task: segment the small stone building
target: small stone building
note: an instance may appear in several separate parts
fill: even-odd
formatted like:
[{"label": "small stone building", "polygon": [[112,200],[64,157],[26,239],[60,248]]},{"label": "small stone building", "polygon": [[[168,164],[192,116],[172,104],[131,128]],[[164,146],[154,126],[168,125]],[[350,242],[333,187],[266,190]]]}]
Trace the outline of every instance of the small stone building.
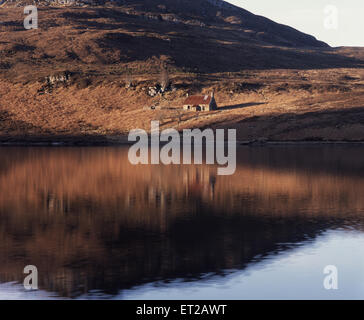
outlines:
[{"label": "small stone building", "polygon": [[211,95],[197,95],[191,96],[186,99],[183,104],[183,109],[189,111],[210,111],[215,110],[217,109],[217,105],[214,97],[214,93],[212,91]]}]

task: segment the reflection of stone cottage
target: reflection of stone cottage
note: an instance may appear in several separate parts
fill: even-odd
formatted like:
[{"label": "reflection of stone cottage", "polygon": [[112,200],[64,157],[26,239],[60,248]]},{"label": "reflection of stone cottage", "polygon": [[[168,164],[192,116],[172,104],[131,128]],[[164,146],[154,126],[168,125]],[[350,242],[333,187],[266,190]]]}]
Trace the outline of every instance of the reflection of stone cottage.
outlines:
[{"label": "reflection of stone cottage", "polygon": [[211,95],[197,95],[188,97],[184,102],[183,107],[184,110],[195,111],[208,111],[215,110],[217,109],[217,105],[214,97],[214,93],[212,91]]},{"label": "reflection of stone cottage", "polygon": [[210,167],[206,166],[197,169],[192,167],[190,170],[186,170],[183,174],[183,178],[182,183],[185,189],[186,194],[187,198],[201,199],[202,201],[207,200],[215,200],[216,176],[214,169]]}]

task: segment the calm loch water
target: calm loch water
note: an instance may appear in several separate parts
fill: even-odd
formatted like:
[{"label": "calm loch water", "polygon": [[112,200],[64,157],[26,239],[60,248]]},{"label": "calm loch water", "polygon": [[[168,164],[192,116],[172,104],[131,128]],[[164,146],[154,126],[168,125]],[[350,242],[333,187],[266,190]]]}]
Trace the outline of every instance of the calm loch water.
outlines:
[{"label": "calm loch water", "polygon": [[[236,173],[230,177],[217,176],[215,166],[131,166],[127,158],[127,147],[56,148],[42,147],[36,148],[0,147],[0,299],[96,298],[117,299],[364,299],[364,148],[359,146],[283,146],[271,147],[239,147]],[[26,265],[36,265],[39,276],[39,291],[26,292],[22,285],[24,277],[23,270]],[[337,266],[339,290],[325,290],[323,269],[328,265]]]}]

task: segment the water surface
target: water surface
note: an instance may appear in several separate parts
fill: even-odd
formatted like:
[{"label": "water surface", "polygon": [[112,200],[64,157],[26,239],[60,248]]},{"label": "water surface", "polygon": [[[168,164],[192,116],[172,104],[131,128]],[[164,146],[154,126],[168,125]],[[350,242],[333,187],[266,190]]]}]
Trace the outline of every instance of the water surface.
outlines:
[{"label": "water surface", "polygon": [[[237,171],[233,176],[216,176],[216,166],[133,166],[128,163],[126,147],[51,148],[47,147],[0,147],[0,299],[96,298],[115,299],[358,299],[364,299],[364,149],[359,146],[279,146],[273,147],[242,147],[238,149]],[[26,292],[23,287],[23,268],[30,264],[38,267],[40,291]],[[339,271],[339,291],[326,291],[323,286],[323,268],[328,265],[336,265]]]}]

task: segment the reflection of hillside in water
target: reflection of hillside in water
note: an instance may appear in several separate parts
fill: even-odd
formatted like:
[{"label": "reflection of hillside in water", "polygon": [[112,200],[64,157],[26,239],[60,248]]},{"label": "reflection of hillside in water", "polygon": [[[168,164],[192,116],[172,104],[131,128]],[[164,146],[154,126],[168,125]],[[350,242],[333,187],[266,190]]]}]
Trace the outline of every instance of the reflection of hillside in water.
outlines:
[{"label": "reflection of hillside in water", "polygon": [[127,148],[2,148],[0,156],[0,272],[2,281],[23,280],[22,270],[26,264],[35,264],[39,270],[41,287],[65,296],[72,296],[95,289],[115,295],[119,290],[158,279],[197,278],[204,273],[222,273],[228,269],[243,268],[258,255],[263,256],[276,251],[280,251],[314,237],[325,229],[347,226],[360,228],[364,210],[362,161],[364,154],[359,148],[241,148],[236,175],[229,177],[216,176],[216,168],[212,166],[131,166],[127,160]]}]

